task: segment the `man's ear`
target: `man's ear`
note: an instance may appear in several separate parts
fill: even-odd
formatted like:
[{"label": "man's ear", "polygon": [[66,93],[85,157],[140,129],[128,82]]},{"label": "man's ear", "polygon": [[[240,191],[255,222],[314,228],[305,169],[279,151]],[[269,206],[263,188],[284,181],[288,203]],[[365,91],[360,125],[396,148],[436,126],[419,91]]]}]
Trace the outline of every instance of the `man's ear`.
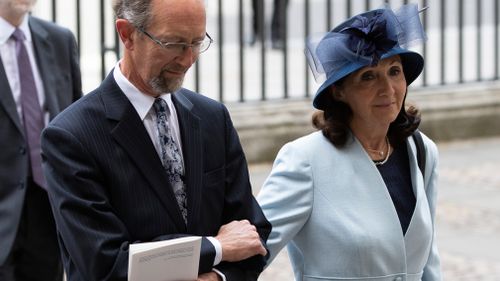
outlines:
[{"label": "man's ear", "polygon": [[135,35],[135,28],[128,20],[124,19],[117,19],[115,23],[116,29],[125,48],[131,50],[133,49],[134,42],[135,38],[134,33]]}]

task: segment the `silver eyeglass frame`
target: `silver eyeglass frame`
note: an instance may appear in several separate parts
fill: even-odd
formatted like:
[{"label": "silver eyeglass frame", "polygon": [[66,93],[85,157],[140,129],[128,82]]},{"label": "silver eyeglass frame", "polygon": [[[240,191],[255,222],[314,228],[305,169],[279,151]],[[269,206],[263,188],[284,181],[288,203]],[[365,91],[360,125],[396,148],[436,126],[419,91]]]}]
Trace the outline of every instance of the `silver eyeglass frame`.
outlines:
[{"label": "silver eyeglass frame", "polygon": [[[161,47],[166,50],[174,52],[181,54],[185,52],[190,47],[194,54],[200,54],[208,50],[210,46],[214,41],[211,37],[207,32],[205,33],[206,37],[202,40],[194,43],[174,42],[163,42],[159,39],[143,29],[144,28],[136,27],[136,29],[145,35],[154,42]],[[203,45],[206,44],[206,47],[202,48]],[[198,50],[195,49],[198,48]]]}]

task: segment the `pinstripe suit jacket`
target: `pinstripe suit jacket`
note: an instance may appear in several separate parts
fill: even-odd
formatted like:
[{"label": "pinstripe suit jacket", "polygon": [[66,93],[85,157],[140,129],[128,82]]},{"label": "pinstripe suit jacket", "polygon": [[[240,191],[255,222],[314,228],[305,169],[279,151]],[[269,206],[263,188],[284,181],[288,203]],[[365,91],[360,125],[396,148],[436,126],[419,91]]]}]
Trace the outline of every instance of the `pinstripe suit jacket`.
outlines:
[{"label": "pinstripe suit jacket", "polygon": [[[164,172],[161,161],[141,120],[133,107],[110,74],[100,86],[63,112],[42,133],[42,147],[50,200],[54,211],[68,280],[126,280],[128,265],[128,245],[133,242],[162,240],[188,235],[215,236],[220,226],[233,220],[248,219],[257,227],[263,241],[268,237],[270,226],[252,195],[246,162],[239,140],[226,108],[221,104],[183,88],[172,95],[179,119],[184,159],[188,201],[188,225],[184,224],[174,195]],[[257,256],[239,263],[222,263],[216,267],[225,274],[228,280],[255,280],[264,266],[264,257]],[[215,254],[213,247],[205,237],[202,241],[202,255],[200,261],[200,273],[211,270]]]}]

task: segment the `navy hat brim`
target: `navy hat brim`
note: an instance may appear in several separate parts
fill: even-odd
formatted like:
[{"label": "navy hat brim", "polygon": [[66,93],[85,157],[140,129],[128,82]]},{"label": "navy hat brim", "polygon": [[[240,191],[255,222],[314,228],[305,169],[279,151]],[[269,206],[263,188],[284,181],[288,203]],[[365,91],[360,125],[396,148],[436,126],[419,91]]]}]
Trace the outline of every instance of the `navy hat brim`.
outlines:
[{"label": "navy hat brim", "polygon": [[[383,59],[398,55],[401,57],[404,75],[408,86],[419,76],[423,69],[424,65],[424,59],[420,54],[399,47],[395,47],[380,57]],[[332,97],[328,95],[328,88],[339,80],[360,69],[368,65],[366,62],[359,62],[355,61],[350,63],[329,77],[319,88],[313,100],[313,106],[318,109],[325,110],[331,102]]]}]

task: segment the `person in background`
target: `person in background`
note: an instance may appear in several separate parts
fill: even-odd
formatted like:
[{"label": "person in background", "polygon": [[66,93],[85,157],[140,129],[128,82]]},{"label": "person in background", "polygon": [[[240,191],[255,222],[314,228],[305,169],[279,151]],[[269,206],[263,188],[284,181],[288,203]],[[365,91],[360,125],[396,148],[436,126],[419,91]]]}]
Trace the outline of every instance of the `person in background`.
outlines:
[{"label": "person in background", "polygon": [[206,13],[204,0],[115,0],[113,6],[116,16],[116,28],[124,47],[123,57],[99,87],[68,108],[49,124],[42,134],[42,150],[45,157],[44,166],[48,182],[49,197],[54,211],[68,281],[85,280],[127,280],[128,266],[128,250],[131,243],[165,240],[185,236],[202,236],[202,246],[199,267],[199,280],[255,280],[263,269],[267,252],[265,242],[271,229],[252,193],[245,156],[226,107],[220,103],[181,87],[185,74],[212,42],[206,30]]},{"label": "person in background", "polygon": [[[286,18],[287,9],[289,0],[273,0],[273,13],[271,25],[271,40],[273,49],[283,49],[284,47]],[[260,35],[264,27],[265,18],[260,13],[264,4],[263,0],[252,0],[252,7],[253,11],[252,20],[252,29],[253,33],[250,42],[252,46],[259,39],[261,35]],[[261,23],[263,26],[260,27]],[[259,18],[262,16],[262,19]]]},{"label": "person in background", "polygon": [[46,190],[46,182],[43,175],[40,145],[40,133],[49,120],[74,101],[81,97],[81,81],[76,41],[72,33],[67,29],[32,16],[28,14],[36,0],[0,0],[0,188],[0,280],[62,280],[63,272],[54,221]]},{"label": "person in background", "polygon": [[359,14],[340,24],[318,40],[310,39],[306,53],[311,67],[316,75],[326,78],[314,97],[313,104],[318,111],[313,114],[313,123],[318,131],[286,144],[278,153],[271,172],[257,197],[266,216],[273,226],[267,244],[272,260],[286,244],[296,280],[367,280],[387,281],[391,280],[432,281],[441,280],[440,263],[435,236],[435,219],[438,166],[437,146],[427,137],[421,133],[426,162],[424,172],[417,165],[417,148],[412,136],[418,127],[421,119],[417,108],[405,106],[408,87],[422,72],[424,61],[423,56],[407,49],[410,44],[426,40],[416,5],[406,5],[396,12],[387,7]]}]

